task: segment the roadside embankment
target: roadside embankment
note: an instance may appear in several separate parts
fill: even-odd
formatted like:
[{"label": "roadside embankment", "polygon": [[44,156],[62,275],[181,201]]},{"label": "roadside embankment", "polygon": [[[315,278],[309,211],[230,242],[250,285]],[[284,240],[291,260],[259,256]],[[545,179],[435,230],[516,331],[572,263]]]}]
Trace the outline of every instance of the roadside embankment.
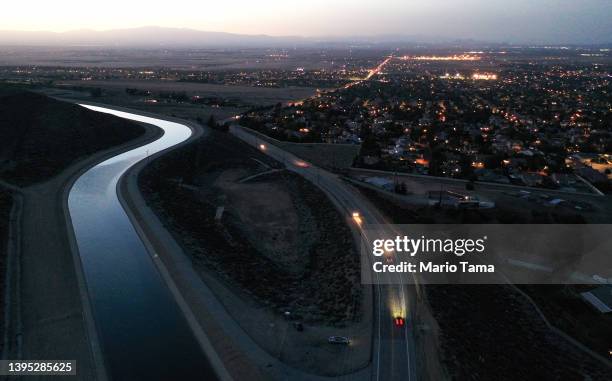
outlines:
[{"label": "roadside embankment", "polygon": [[[261,367],[259,359],[273,356],[292,366],[314,374],[337,375],[350,373],[365,367],[369,364],[371,320],[361,312],[361,300],[358,274],[344,273],[351,270],[358,271],[358,265],[345,261],[357,261],[350,232],[330,201],[313,186],[299,177],[277,171],[245,181],[255,173],[269,171],[280,164],[226,134],[213,131],[207,139],[153,161],[140,177],[145,199],[177,240],[185,253],[181,266],[190,268],[221,300],[223,307],[248,335],[247,341],[254,341],[268,353],[260,356],[256,350],[249,353]],[[346,333],[361,340],[360,350],[329,346],[326,341],[329,335]],[[214,222],[219,201],[225,206],[220,221]],[[293,327],[292,322],[302,322],[305,331],[299,332]],[[292,318],[288,320],[282,317],[285,311],[290,311]],[[242,347],[251,346],[238,338]],[[343,360],[340,365],[337,360],[339,355]]]}]

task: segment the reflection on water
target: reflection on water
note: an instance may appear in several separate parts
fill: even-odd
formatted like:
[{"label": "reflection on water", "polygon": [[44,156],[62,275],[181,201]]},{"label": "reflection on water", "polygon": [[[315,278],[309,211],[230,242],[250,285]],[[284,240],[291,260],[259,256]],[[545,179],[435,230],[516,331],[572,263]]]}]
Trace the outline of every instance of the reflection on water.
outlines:
[{"label": "reflection on water", "polygon": [[124,118],[156,125],[164,130],[164,135],[156,141],[109,159],[91,168],[76,181],[69,193],[68,205],[99,337],[103,348],[106,365],[111,379],[130,380],[211,379],[213,376],[209,365],[175,301],[117,198],[116,188],[119,178],[132,166],[147,156],[175,145],[189,138],[192,130],[181,124],[93,106],[83,106],[92,110],[112,114]]}]

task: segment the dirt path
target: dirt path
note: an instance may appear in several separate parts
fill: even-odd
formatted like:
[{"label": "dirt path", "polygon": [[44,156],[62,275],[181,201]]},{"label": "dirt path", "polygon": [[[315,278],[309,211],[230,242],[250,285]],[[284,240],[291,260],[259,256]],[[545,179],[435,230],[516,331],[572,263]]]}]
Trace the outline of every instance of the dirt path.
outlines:
[{"label": "dirt path", "polygon": [[22,359],[73,359],[77,360],[78,380],[94,380],[93,363],[88,341],[72,254],[69,247],[61,201],[63,180],[61,176],[46,183],[25,189],[22,216],[21,265],[21,291]]}]

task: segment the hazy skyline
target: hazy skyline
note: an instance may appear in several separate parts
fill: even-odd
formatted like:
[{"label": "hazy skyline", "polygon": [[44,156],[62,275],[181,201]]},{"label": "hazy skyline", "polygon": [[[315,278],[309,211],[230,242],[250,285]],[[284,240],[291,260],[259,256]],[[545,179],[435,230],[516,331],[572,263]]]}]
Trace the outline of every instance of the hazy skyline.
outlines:
[{"label": "hazy skyline", "polygon": [[139,0],[135,1],[108,0],[101,2],[71,0],[41,1],[35,0],[28,3],[27,11],[23,11],[23,4],[13,2],[2,5],[1,30],[46,31],[62,32],[78,29],[102,30],[139,27],[149,25],[246,34],[264,34],[276,36],[297,36],[320,37],[332,36],[415,35],[491,41],[551,43],[612,43],[612,0],[518,0],[510,1],[488,0],[434,0],[430,1],[400,0],[355,1],[341,0],[332,1],[316,0],[296,2],[265,0],[256,1],[236,0],[212,3],[188,0],[165,3]]}]

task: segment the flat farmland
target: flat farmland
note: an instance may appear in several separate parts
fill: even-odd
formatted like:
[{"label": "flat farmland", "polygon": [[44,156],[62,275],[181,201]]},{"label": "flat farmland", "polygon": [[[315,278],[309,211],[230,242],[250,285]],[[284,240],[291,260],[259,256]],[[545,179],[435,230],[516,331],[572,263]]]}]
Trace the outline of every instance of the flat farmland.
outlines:
[{"label": "flat farmland", "polygon": [[308,70],[316,70],[320,69],[331,70],[340,68],[348,64],[349,66],[370,65],[388,52],[384,50],[345,48],[326,49],[310,48],[285,49],[281,48],[252,48],[242,49],[238,48],[216,49],[144,48],[136,49],[97,47],[0,46],[0,65],[10,66],[14,65],[63,67],[134,68],[169,68],[179,70],[204,70],[208,71],[231,70],[259,70],[278,69],[293,70],[297,67],[302,67]]},{"label": "flat farmland", "polygon": [[74,86],[89,87],[97,87],[108,90],[118,90],[125,91],[126,88],[130,88],[142,90],[147,90],[153,93],[151,98],[155,98],[156,93],[165,92],[185,92],[188,96],[216,97],[228,100],[234,100],[253,105],[272,105],[280,102],[282,103],[299,100],[312,96],[316,93],[316,89],[304,87],[270,88],[243,86],[231,86],[214,84],[153,80],[149,81],[137,80],[114,80],[86,81],[70,80],[68,81],[59,81],[55,84],[59,87],[70,87]]}]

